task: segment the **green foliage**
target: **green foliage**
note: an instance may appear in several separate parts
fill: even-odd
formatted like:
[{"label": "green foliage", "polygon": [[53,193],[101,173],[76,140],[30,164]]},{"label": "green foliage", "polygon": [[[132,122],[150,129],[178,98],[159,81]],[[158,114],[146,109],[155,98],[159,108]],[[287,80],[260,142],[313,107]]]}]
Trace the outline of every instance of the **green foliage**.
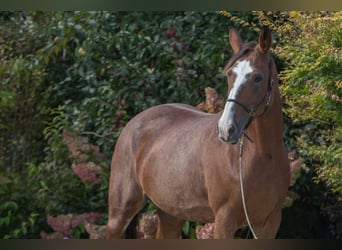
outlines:
[{"label": "green foliage", "polygon": [[[66,51],[53,60],[48,60],[51,68],[56,68],[55,61],[63,60],[63,71],[58,71],[58,82],[55,77],[50,80],[55,82],[51,94],[52,98],[58,97],[58,101],[63,107],[67,115],[66,119],[70,122],[71,128],[81,132],[93,132],[93,138],[106,154],[110,155],[120,128],[137,113],[151,106],[167,102],[184,102],[195,104],[203,98],[203,83],[220,87],[224,84],[223,77],[220,73],[228,56],[226,36],[228,23],[224,18],[214,13],[144,13],[140,12],[124,13],[90,12],[92,13],[76,12],[66,16],[58,22],[58,26],[61,30],[46,48],[46,53],[52,49],[59,51]],[[218,22],[222,23],[222,26],[213,25]],[[61,39],[64,43],[60,44]]]},{"label": "green foliage", "polygon": [[35,218],[40,214],[34,213],[30,213],[28,218],[22,218],[22,214],[18,213],[19,208],[16,202],[7,201],[1,204],[0,209],[0,224],[1,228],[0,233],[1,238],[5,239],[16,238],[23,238],[27,236],[29,232],[35,225]]},{"label": "green foliage", "polygon": [[[284,83],[281,87],[285,100],[284,112],[286,116],[286,141],[289,148],[295,149],[305,161],[310,179],[306,181],[303,176],[295,188],[299,190],[310,189],[315,195],[316,201],[312,200],[306,203],[313,205],[317,208],[321,208],[325,211],[330,211],[326,215],[335,220],[342,217],[337,213],[328,208],[332,206],[341,207],[342,181],[342,101],[342,89],[341,85],[342,77],[342,34],[341,25],[342,17],[341,12],[324,13],[326,12],[314,13],[288,12],[289,18],[294,25],[279,30],[283,37],[283,46],[277,48],[277,53],[287,64],[286,69],[281,72],[281,79]],[[342,238],[342,230],[338,226],[331,229],[331,233],[338,238]],[[312,180],[321,186],[325,185],[330,189],[321,188],[315,191]],[[327,197],[335,197],[327,199]]]},{"label": "green foliage", "polygon": [[37,217],[40,215],[35,211],[28,209],[30,206],[25,207],[24,204],[30,202],[31,196],[25,192],[25,189],[28,185],[28,183],[18,179],[19,175],[13,174],[9,175],[1,175],[0,180],[0,238],[8,239],[11,238],[21,238],[30,237],[36,229],[36,225]]},{"label": "green foliage", "polygon": [[88,235],[85,229],[84,224],[79,224],[77,227],[72,229],[72,234],[73,238],[78,239],[86,238]]},{"label": "green foliage", "polygon": [[342,167],[341,156],[342,136],[341,132],[342,126],[342,89],[341,85],[342,77],[342,48],[341,13],[338,12],[331,15],[311,14],[293,12],[290,16],[296,19],[297,31],[290,37],[291,41],[283,49],[280,54],[289,64],[287,69],[282,72],[282,79],[284,83],[282,90],[286,100],[287,108],[284,110],[286,115],[301,129],[301,134],[297,139],[298,145],[301,149],[302,155],[306,155],[312,162],[317,161],[321,166],[317,169],[319,174],[318,180],[326,181],[332,189],[332,191],[341,193],[342,179]]}]

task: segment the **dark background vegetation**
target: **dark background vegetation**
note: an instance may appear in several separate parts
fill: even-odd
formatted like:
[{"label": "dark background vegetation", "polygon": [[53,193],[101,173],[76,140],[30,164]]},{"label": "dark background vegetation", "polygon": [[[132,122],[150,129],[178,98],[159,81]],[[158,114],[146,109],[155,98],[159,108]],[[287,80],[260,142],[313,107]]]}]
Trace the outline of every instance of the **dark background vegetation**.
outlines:
[{"label": "dark background vegetation", "polygon": [[[232,54],[228,41],[228,26],[237,27],[245,41],[256,40],[260,27],[267,25],[272,28],[274,41],[272,52],[277,64],[281,84],[285,129],[285,142],[289,151],[294,151],[296,156],[303,159],[300,176],[290,190],[297,195],[292,205],[283,209],[283,220],[278,234],[278,238],[342,238],[342,55],[342,12],[264,12],[254,11],[250,12],[13,12],[0,12],[0,238],[40,238],[42,231],[52,232],[48,217],[71,213],[78,214],[95,212],[101,214],[99,224],[106,224],[108,180],[111,156],[117,138],[126,122],[139,112],[154,105],[170,102],[180,102],[195,105],[205,100],[204,87],[213,87],[224,97],[227,91],[226,80],[221,71]],[[88,144],[95,145],[103,157],[95,163],[102,168],[99,182],[85,182],[74,173],[75,158],[62,135],[64,128],[88,139]],[[74,227],[72,235],[77,238],[87,237],[83,227]],[[193,237],[193,224],[187,222],[183,231],[185,237]]]}]

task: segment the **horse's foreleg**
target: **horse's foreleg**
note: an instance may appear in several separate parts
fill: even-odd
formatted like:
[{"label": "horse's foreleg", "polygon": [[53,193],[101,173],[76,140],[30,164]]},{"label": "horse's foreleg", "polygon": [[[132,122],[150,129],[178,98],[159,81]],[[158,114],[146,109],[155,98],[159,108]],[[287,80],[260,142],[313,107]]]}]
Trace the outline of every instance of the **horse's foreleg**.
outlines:
[{"label": "horse's foreleg", "polygon": [[260,226],[256,225],[255,228],[255,232],[257,237],[261,239],[271,239],[275,238],[279,228],[281,220],[281,209],[277,209],[279,210],[276,210],[268,216],[266,221],[264,225]]},{"label": "horse's foreleg", "polygon": [[157,239],[176,239],[180,238],[184,221],[175,217],[172,216],[158,209],[157,212],[159,220],[158,221],[158,226],[156,236]]},{"label": "horse's foreleg", "polygon": [[234,236],[235,232],[237,228],[237,224],[232,210],[230,208],[226,207],[221,207],[215,214],[214,238],[215,239],[232,239]]}]

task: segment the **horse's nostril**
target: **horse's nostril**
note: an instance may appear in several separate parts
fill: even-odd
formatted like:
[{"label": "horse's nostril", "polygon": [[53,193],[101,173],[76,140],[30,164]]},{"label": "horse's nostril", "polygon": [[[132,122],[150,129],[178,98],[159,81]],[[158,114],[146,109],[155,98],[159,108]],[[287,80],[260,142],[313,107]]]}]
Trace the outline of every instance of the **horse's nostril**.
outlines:
[{"label": "horse's nostril", "polygon": [[216,131],[220,140],[227,143],[233,143],[236,141],[237,135],[237,129],[235,125],[233,124],[229,124],[225,127],[221,128],[217,123],[216,130]]},{"label": "horse's nostril", "polygon": [[228,137],[230,138],[234,135],[235,131],[235,126],[233,125],[229,125],[228,128],[227,132],[228,130]]}]

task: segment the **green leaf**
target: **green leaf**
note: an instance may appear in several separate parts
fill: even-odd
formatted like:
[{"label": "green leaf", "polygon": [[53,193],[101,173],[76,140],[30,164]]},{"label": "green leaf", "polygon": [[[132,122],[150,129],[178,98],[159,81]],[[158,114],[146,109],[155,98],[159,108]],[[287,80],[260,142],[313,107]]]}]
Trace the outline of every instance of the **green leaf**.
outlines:
[{"label": "green leaf", "polygon": [[185,235],[188,235],[190,231],[190,222],[189,221],[185,221],[183,225],[183,226],[182,230]]}]

